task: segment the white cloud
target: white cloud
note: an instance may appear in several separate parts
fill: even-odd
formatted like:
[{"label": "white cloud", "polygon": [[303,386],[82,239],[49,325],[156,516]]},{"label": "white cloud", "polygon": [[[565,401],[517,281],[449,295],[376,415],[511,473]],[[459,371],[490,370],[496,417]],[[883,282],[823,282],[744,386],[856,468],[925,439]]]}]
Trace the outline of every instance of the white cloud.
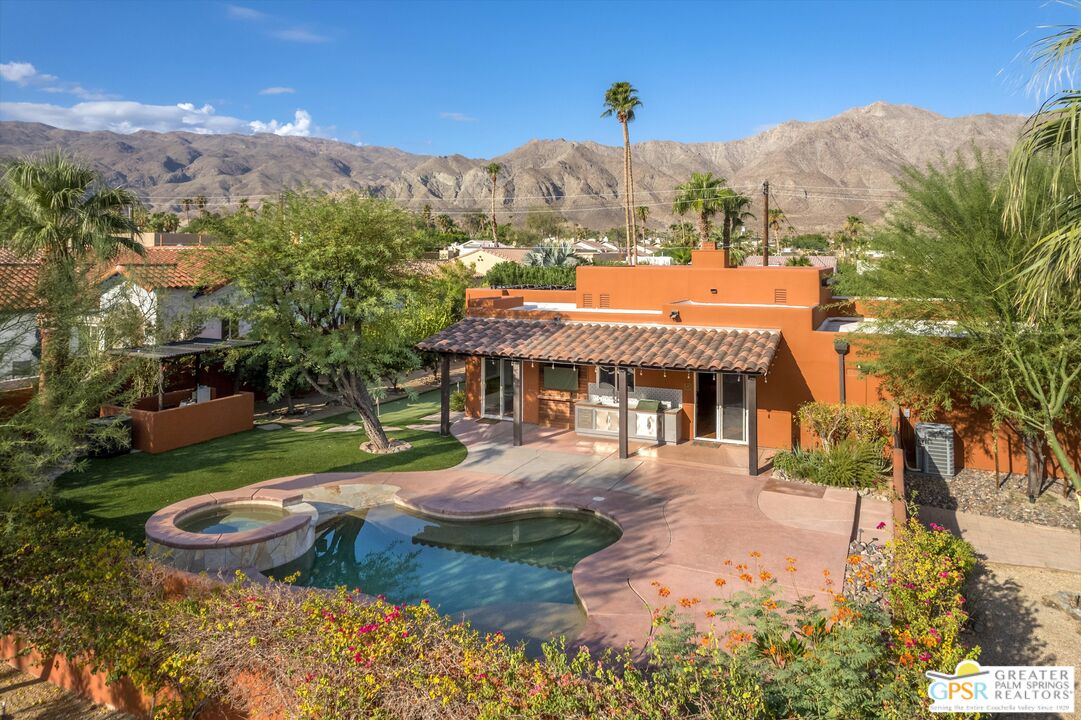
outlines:
[{"label": "white cloud", "polygon": [[270,35],[278,39],[292,42],[309,43],[324,43],[330,41],[330,37],[316,33],[300,27],[271,31]]},{"label": "white cloud", "polygon": [[477,118],[458,112],[440,112],[438,117],[456,122],[475,122]]},{"label": "white cloud", "polygon": [[296,92],[295,88],[278,86],[271,86],[263,89],[259,91],[258,95],[269,95],[292,94]]},{"label": "white cloud", "polygon": [[231,17],[237,19],[255,21],[262,20],[268,17],[266,13],[248,7],[236,5],[227,5],[227,14]]},{"label": "white cloud", "polygon": [[282,123],[276,120],[266,122],[216,114],[214,107],[208,104],[198,107],[190,102],[173,105],[152,105],[129,101],[94,101],[78,103],[70,107],[44,103],[0,102],[0,119],[42,123],[65,129],[88,131],[104,130],[121,133],[128,133],[144,130],[166,132],[179,130],[202,134],[233,133],[272,133],[280,135],[309,136],[313,129],[311,115],[303,109],[296,110],[293,122]]},{"label": "white cloud", "polygon": [[306,137],[311,134],[311,115],[305,110],[299,109],[295,111],[294,122],[290,123],[280,124],[276,120],[272,120],[268,123],[253,121],[249,123],[251,130],[256,133],[269,132],[281,136],[297,136]]},{"label": "white cloud", "polygon": [[24,62],[11,62],[0,64],[0,78],[9,82],[13,82],[21,87],[30,87],[44,92],[56,94],[69,94],[85,100],[104,100],[112,97],[104,93],[87,89],[78,83],[59,80],[57,76],[39,72],[33,64]]},{"label": "white cloud", "polygon": [[14,82],[21,86],[26,86],[35,80],[35,78],[50,82],[56,80],[55,76],[39,74],[36,69],[31,63],[18,62],[0,63],[0,78],[7,81]]}]

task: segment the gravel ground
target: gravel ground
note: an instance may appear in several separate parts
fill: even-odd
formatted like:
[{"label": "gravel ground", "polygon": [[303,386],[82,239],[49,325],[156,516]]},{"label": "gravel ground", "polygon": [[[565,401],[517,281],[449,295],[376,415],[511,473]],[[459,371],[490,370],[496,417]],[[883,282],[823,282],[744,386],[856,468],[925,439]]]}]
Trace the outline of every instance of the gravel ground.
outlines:
[{"label": "gravel ground", "polygon": [[[1061,610],[1047,605],[1043,599],[1061,590],[1075,590],[1081,586],[1081,574],[1045,569],[993,563],[979,565],[970,581],[968,595],[972,626],[964,640],[981,646],[980,663],[990,665],[1066,665],[1081,666],[1081,621],[1075,620]],[[1076,718],[1075,714],[1011,714],[1000,715],[1005,720],[1042,720]],[[1076,694],[1081,699],[1081,687]]]},{"label": "gravel ground", "polygon": [[5,662],[0,664],[0,705],[3,709],[0,713],[5,719],[18,720],[134,720],[128,715],[95,705],[76,695],[60,689],[47,682],[12,668]]},{"label": "gravel ground", "polygon": [[1061,482],[1043,492],[1034,504],[1029,503],[1027,496],[1027,478],[1019,475],[1010,475],[999,490],[995,489],[994,472],[965,469],[952,478],[943,478],[910,471],[906,472],[906,493],[909,499],[925,505],[1047,526],[1078,529],[1078,508],[1073,494],[1068,498],[1062,497]]}]

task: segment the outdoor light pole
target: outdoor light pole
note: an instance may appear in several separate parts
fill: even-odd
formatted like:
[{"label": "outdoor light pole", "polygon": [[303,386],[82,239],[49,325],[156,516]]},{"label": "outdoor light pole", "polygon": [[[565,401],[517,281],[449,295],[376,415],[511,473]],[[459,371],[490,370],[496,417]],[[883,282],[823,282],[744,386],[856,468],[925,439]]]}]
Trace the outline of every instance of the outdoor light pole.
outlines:
[{"label": "outdoor light pole", "polygon": [[836,339],[834,345],[835,349],[838,355],[839,379],[839,401],[843,406],[846,402],[845,356],[848,354],[850,348],[849,344],[846,340]]}]

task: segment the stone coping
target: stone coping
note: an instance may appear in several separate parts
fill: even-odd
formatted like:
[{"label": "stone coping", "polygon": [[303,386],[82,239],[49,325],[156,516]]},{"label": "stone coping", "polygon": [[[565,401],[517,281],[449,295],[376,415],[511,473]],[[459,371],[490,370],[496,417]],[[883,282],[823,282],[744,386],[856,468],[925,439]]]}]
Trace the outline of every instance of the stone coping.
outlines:
[{"label": "stone coping", "polygon": [[[270,488],[250,488],[207,494],[186,499],[170,505],[154,514],[145,524],[146,539],[164,547],[191,550],[207,550],[241,546],[276,539],[315,521],[318,514],[314,507],[304,502],[301,494],[293,491]],[[214,534],[190,532],[181,529],[177,524],[185,518],[196,513],[232,504],[257,505],[278,508],[288,513],[282,519],[263,526],[240,532]]]}]

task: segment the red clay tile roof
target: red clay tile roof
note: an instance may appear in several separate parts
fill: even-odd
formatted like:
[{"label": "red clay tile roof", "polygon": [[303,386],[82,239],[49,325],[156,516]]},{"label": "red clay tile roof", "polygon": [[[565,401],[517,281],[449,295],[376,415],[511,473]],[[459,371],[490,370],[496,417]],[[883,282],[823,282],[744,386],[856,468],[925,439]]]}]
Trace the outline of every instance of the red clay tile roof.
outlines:
[{"label": "red clay tile roof", "polygon": [[686,370],[705,370],[762,373],[767,372],[780,341],[780,332],[773,330],[739,330],[611,323],[568,322],[552,320],[523,320],[467,318],[417,344],[420,350],[458,354],[502,357],[539,361],[630,366]]},{"label": "red clay tile roof", "polygon": [[146,256],[142,257],[131,251],[123,251],[110,265],[103,275],[108,277],[118,273],[141,285],[150,288],[183,288],[220,287],[225,284],[225,279],[210,271],[207,261],[206,251],[198,247],[159,247],[146,247]]},{"label": "red clay tile roof", "polygon": [[0,309],[9,310],[29,310],[34,308],[37,303],[36,292],[39,274],[40,264],[36,262],[20,261],[6,252],[0,254]]}]

